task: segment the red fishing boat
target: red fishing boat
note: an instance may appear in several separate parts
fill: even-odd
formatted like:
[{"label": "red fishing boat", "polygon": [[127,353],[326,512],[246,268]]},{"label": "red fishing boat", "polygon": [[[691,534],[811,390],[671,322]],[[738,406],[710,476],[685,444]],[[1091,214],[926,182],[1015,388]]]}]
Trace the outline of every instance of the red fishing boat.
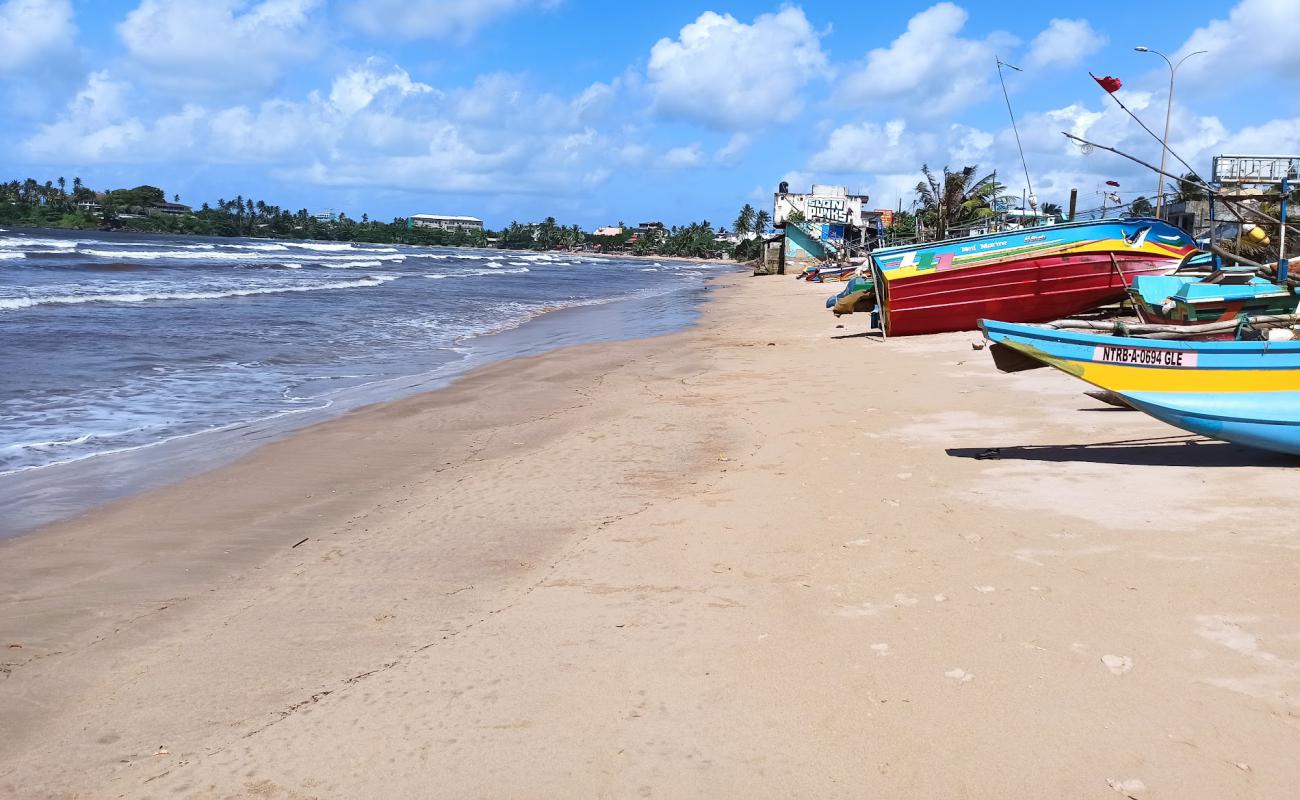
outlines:
[{"label": "red fishing boat", "polygon": [[1041,322],[1057,319],[1123,300],[1137,275],[1167,275],[1196,250],[1195,242],[1186,232],[1158,219],[1137,218],[1076,222],[981,235],[968,238],[880,249],[871,254],[871,264],[883,325],[886,335],[912,335],[977,329],[977,320],[991,318],[1013,322]]}]

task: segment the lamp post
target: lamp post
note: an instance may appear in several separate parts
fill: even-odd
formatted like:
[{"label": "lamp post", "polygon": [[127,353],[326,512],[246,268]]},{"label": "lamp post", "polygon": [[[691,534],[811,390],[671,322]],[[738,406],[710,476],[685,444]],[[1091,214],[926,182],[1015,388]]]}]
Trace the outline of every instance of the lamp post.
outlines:
[{"label": "lamp post", "polygon": [[1158,55],[1165,60],[1170,69],[1170,83],[1167,102],[1167,109],[1164,136],[1162,140],[1162,153],[1160,165],[1160,172],[1157,177],[1156,210],[1156,218],[1163,218],[1163,184],[1168,144],[1170,122],[1174,89],[1174,79],[1176,71],[1187,59],[1195,55],[1209,52],[1204,50],[1195,51],[1186,55],[1176,64],[1172,63],[1168,57],[1159,51],[1143,46],[1136,46],[1135,51],[1144,53],[1148,52]]}]

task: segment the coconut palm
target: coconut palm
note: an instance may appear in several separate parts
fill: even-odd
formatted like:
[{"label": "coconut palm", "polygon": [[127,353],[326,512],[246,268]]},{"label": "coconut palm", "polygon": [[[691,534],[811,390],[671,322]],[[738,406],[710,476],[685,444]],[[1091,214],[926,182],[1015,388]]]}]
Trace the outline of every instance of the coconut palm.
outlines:
[{"label": "coconut palm", "polygon": [[755,213],[753,230],[761,237],[765,234],[768,226],[771,221],[771,215],[765,210],[761,210]]},{"label": "coconut palm", "polygon": [[752,231],[755,217],[755,210],[750,204],[746,203],[741,209],[733,225],[733,232],[738,235],[743,235]]},{"label": "coconut palm", "polygon": [[941,176],[937,176],[924,164],[922,170],[925,179],[917,184],[916,189],[920,202],[919,216],[926,225],[936,232],[937,238],[943,239],[953,230],[992,216],[994,212],[994,202],[1005,187],[997,183],[992,173],[976,179],[978,167],[974,165],[965,167],[957,171],[950,171],[945,166]]}]

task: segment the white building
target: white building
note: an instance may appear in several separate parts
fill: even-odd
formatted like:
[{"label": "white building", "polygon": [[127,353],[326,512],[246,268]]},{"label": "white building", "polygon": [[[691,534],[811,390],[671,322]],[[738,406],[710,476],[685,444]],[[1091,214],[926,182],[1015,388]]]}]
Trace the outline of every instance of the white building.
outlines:
[{"label": "white building", "polygon": [[467,216],[428,214],[415,214],[410,217],[408,223],[409,227],[429,228],[445,230],[479,231],[483,230],[483,221],[478,218]]},{"label": "white building", "polygon": [[846,187],[829,185],[813,184],[809,193],[789,193],[784,183],[774,197],[773,225],[781,227],[790,215],[796,211],[800,212],[806,222],[851,226],[857,228],[864,227],[864,206],[870,199],[865,195],[849,195]]}]

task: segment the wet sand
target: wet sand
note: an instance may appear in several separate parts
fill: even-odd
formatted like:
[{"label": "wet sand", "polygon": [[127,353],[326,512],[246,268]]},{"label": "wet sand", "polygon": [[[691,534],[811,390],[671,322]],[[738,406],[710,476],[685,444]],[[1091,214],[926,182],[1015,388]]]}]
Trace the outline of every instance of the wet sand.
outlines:
[{"label": "wet sand", "polygon": [[1203,440],[1082,396],[1083,384],[1049,369],[1002,376],[971,333],[881,342],[864,335],[865,317],[832,318],[820,304],[830,289],[779,278],[728,277],[695,330],[656,339],[585,346],[485,367],[444,390],[354,412],[261,448],[239,462],[0,545],[0,797],[1136,797],[1291,797],[1300,781],[1300,618],[1295,460]]}]

